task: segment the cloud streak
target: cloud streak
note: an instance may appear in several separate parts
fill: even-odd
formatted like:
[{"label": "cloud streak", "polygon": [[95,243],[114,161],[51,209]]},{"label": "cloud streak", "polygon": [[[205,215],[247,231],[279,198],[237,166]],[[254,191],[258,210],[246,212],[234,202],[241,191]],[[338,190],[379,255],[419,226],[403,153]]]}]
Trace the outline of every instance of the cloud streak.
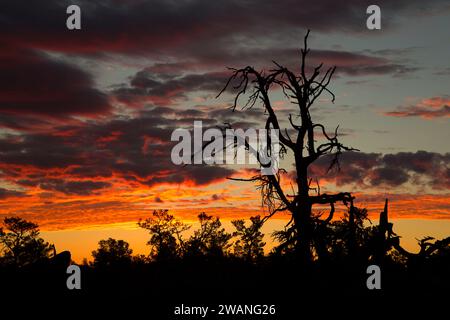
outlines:
[{"label": "cloud streak", "polygon": [[402,106],[393,111],[383,113],[388,116],[399,117],[420,117],[425,119],[446,118],[450,117],[450,96],[445,96],[441,97],[439,96],[429,98],[427,99],[423,99],[414,105]]},{"label": "cloud streak", "polygon": [[450,153],[443,154],[424,151],[419,151],[415,152],[402,152],[391,154],[387,154],[356,152],[352,152],[344,153],[341,157],[341,162],[340,170],[326,174],[331,161],[331,157],[322,157],[317,162],[312,165],[310,172],[313,176],[329,181],[339,186],[352,185],[365,189],[384,187],[395,188],[403,186],[407,184],[417,187],[426,188],[437,191],[448,191],[450,188]]}]

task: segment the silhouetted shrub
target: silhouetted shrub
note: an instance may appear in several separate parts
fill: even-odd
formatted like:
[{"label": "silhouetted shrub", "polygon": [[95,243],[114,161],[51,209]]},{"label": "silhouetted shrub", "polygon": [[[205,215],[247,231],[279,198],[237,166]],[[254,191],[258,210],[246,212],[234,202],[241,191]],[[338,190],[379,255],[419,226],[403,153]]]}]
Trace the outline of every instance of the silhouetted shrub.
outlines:
[{"label": "silhouetted shrub", "polygon": [[239,238],[234,242],[233,250],[233,254],[238,257],[241,257],[249,261],[254,261],[260,259],[264,254],[264,247],[266,243],[262,241],[264,236],[261,230],[263,223],[260,216],[250,217],[250,224],[248,227],[245,225],[245,221],[241,219],[232,221],[232,223],[236,230],[232,235]]},{"label": "silhouetted shrub", "polygon": [[185,256],[192,257],[223,257],[228,254],[228,251],[231,245],[228,241],[232,238],[231,234],[226,232],[221,223],[219,218],[210,216],[205,213],[200,213],[198,217],[200,224],[200,228],[194,231],[194,233],[185,244],[184,249]]},{"label": "silhouetted shrub", "polygon": [[183,243],[181,234],[185,231],[189,229],[189,226],[175,219],[174,216],[169,214],[167,210],[156,210],[151,214],[154,216],[143,220],[139,220],[138,225],[142,228],[148,230],[151,236],[149,241],[146,243],[151,246],[150,257],[155,260],[168,260],[176,258],[182,255],[182,251]]},{"label": "silhouetted shrub", "polygon": [[100,240],[98,250],[92,251],[92,255],[94,259],[93,264],[96,267],[122,267],[126,266],[130,264],[132,260],[132,251],[129,247],[129,244],[123,240],[118,240],[110,238],[106,240]]},{"label": "silhouetted shrub", "polygon": [[53,249],[51,245],[39,237],[40,232],[38,228],[38,225],[18,217],[5,217],[3,221],[4,229],[0,227],[0,240],[3,264],[10,264],[21,267],[35,263],[42,259],[49,257]]}]

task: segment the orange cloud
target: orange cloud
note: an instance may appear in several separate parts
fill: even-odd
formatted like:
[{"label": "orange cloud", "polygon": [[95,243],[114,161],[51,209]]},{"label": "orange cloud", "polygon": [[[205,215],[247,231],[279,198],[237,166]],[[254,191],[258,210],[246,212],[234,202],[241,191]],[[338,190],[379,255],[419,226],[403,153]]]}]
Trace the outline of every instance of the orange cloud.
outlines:
[{"label": "orange cloud", "polygon": [[385,115],[397,117],[421,117],[425,119],[431,119],[441,117],[450,117],[450,98],[446,96],[444,97],[435,97],[423,99],[414,105],[402,106],[398,107],[395,111],[386,112]]},{"label": "orange cloud", "polygon": [[[95,225],[106,225],[125,222],[134,222],[141,218],[148,217],[153,209],[168,209],[182,220],[195,220],[197,215],[203,211],[227,220],[267,214],[261,203],[258,192],[254,190],[252,185],[240,186],[233,182],[211,186],[202,189],[180,185],[177,189],[172,186],[160,186],[156,188],[134,188],[119,180],[112,187],[99,191],[97,195],[79,194],[70,195],[49,191],[43,191],[36,188],[30,190],[25,198],[19,191],[10,193],[0,201],[0,218],[7,216],[16,215],[38,223],[45,230],[84,228]],[[360,194],[356,193],[356,206],[368,208],[370,216],[376,220],[383,206],[385,197],[390,198],[390,214],[392,218],[450,219],[450,194],[390,194],[370,193]],[[339,218],[345,211],[345,207],[339,207],[335,216]],[[275,218],[282,219],[289,219],[288,214],[280,214]],[[328,207],[315,207],[317,211],[327,211]]]}]

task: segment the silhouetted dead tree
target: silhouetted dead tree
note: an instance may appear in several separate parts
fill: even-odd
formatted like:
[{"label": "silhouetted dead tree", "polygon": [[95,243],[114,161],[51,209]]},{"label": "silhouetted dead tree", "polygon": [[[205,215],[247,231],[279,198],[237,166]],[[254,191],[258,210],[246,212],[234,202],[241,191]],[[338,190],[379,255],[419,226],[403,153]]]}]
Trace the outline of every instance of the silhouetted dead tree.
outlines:
[{"label": "silhouetted dead tree", "polygon": [[450,250],[450,236],[441,240],[431,241],[436,239],[432,237],[426,237],[418,241],[421,250],[417,253],[412,253],[403,248],[400,244],[400,237],[393,230],[393,224],[388,221],[388,199],[386,199],[384,209],[380,214],[378,229],[378,232],[376,236],[374,255],[374,260],[378,263],[382,263],[387,253],[393,248],[399,253],[407,259],[408,265],[422,264],[427,259],[431,257],[432,255],[445,250]]},{"label": "silhouetted dead tree", "polygon": [[[344,151],[357,150],[340,144],[338,137],[338,127],[334,130],[334,134],[330,135],[323,124],[314,122],[311,117],[310,111],[312,106],[323,93],[328,93],[334,102],[335,97],[329,86],[332,77],[336,69],[335,67],[329,68],[323,74],[322,69],[323,64],[316,66],[311,72],[307,72],[306,59],[310,50],[307,45],[309,29],[304,39],[304,47],[301,51],[300,73],[296,73],[274,61],[274,68],[268,72],[258,71],[250,66],[240,69],[231,69],[233,73],[218,96],[224,92],[231,84],[238,83],[232,87],[238,90],[232,107],[233,111],[237,108],[240,97],[251,89],[253,90],[242,109],[251,109],[259,100],[262,104],[266,115],[265,129],[278,129],[281,146],[280,152],[293,152],[295,163],[296,177],[294,194],[287,194],[282,186],[281,177],[284,170],[280,169],[273,175],[257,175],[249,179],[234,179],[236,180],[256,182],[261,191],[263,201],[270,211],[266,219],[281,211],[289,212],[292,216],[291,222],[296,232],[296,249],[302,260],[307,262],[312,260],[313,256],[314,231],[316,222],[312,214],[313,205],[329,205],[331,218],[334,212],[334,204],[340,202],[352,208],[353,196],[349,193],[345,192],[333,194],[321,194],[318,187],[314,195],[309,193],[313,190],[308,173],[308,167],[322,156],[332,155],[330,167],[339,166],[339,155]],[[284,95],[290,102],[298,107],[298,114],[288,116],[290,126],[289,130],[295,132],[294,136],[288,132],[288,128],[283,128],[271,101],[270,94],[275,88],[281,88]],[[315,138],[317,131],[324,136],[325,142],[317,145]],[[265,166],[257,156],[258,163]],[[324,219],[326,224],[331,219]],[[268,152],[270,154],[270,143]]]}]

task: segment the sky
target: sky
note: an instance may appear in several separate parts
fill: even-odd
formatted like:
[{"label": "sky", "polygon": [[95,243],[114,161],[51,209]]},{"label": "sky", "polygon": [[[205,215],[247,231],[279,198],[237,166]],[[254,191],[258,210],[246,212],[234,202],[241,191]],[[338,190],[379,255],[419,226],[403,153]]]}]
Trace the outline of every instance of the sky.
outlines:
[{"label": "sky", "polygon": [[[204,165],[176,166],[171,161],[171,133],[178,128],[192,129],[194,121],[201,120],[206,128],[231,123],[236,127],[263,128],[264,111],[258,104],[249,110],[230,110],[236,92],[228,91],[216,98],[231,72],[226,68],[252,66],[260,70],[271,70],[272,59],[298,72],[300,65],[300,50],[306,30],[310,28],[308,64],[310,69],[323,62],[325,67],[337,66],[330,88],[336,95],[335,103],[324,94],[311,109],[314,121],[323,123],[331,133],[338,124],[341,142],[360,150],[342,155],[340,172],[325,173],[330,159],[319,160],[310,170],[324,192],[349,191],[356,195],[356,205],[367,208],[375,221],[386,197],[390,199],[390,214],[403,233],[409,247],[413,247],[417,237],[428,235],[440,237],[450,234],[450,92],[450,4],[446,1],[376,1],[381,10],[381,30],[368,30],[366,9],[373,1],[352,0],[343,2],[327,0],[305,1],[199,1],[129,1],[121,0],[87,1],[18,1],[3,1],[0,21],[0,218],[15,215],[38,223],[46,240],[54,242],[58,250],[72,249],[77,259],[88,257],[98,241],[111,233],[131,242],[137,252],[145,252],[146,235],[136,229],[136,220],[150,216],[153,209],[168,209],[180,219],[192,223],[200,212],[218,216],[225,221],[266,213],[255,185],[226,179],[248,175],[251,167],[234,165],[210,166]],[[270,96],[284,125],[295,107],[285,100],[279,89]],[[66,7],[76,3],[81,9],[81,30],[68,30]],[[267,226],[267,231],[281,227],[287,216],[279,216]],[[288,155],[281,164],[292,171],[292,158]],[[289,187],[288,176],[282,185]]]}]

